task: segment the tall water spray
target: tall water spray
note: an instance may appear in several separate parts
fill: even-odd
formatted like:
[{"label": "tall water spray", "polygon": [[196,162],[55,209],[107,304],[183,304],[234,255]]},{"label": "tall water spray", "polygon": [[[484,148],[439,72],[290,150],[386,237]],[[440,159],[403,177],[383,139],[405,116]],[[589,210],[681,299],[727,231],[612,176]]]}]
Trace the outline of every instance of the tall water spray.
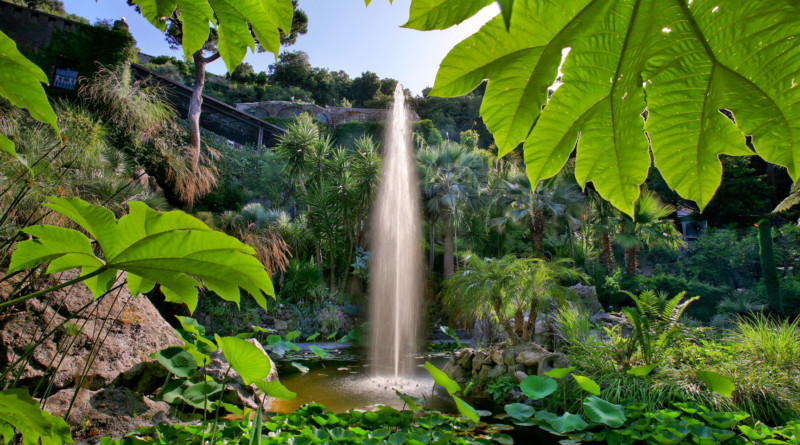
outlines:
[{"label": "tall water spray", "polygon": [[420,309],[421,267],[422,260],[419,197],[415,159],[412,147],[408,113],[403,88],[399,83],[395,90],[390,123],[384,139],[384,162],[382,177],[372,215],[370,273],[370,311],[371,365],[375,374],[380,376],[411,377],[414,367],[414,359],[418,346]]}]

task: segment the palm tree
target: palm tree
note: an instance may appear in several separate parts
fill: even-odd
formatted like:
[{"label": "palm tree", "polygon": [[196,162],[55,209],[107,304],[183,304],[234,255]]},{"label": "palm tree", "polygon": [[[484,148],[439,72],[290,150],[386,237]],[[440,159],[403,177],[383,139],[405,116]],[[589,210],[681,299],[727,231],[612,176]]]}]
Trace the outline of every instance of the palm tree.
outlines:
[{"label": "palm tree", "polygon": [[587,216],[593,230],[599,234],[600,248],[599,261],[609,275],[614,270],[614,261],[612,245],[612,236],[616,229],[615,218],[618,214],[615,208],[606,200],[592,187],[587,187],[585,191],[587,210]]},{"label": "palm tree", "polygon": [[626,273],[634,274],[639,267],[638,255],[644,247],[665,247],[675,249],[685,246],[681,233],[672,221],[666,218],[676,211],[674,207],[661,201],[657,194],[645,188],[634,205],[634,218],[624,215],[618,217],[619,225],[618,233],[616,237],[617,242],[624,248]]},{"label": "palm tree", "polygon": [[[545,306],[553,299],[564,300],[573,298],[573,293],[564,285],[565,281],[579,279],[582,275],[565,265],[567,260],[552,262],[540,259],[518,259],[511,255],[498,259],[485,259],[468,253],[464,259],[465,267],[456,274],[443,282],[442,296],[445,303],[457,314],[468,317],[479,317],[490,315],[496,319],[512,344],[530,341],[533,335],[535,323],[540,308]],[[525,311],[529,314],[525,322]],[[514,318],[514,325],[509,321]]]},{"label": "palm tree", "polygon": [[448,279],[455,271],[454,257],[455,253],[455,226],[458,208],[462,203],[470,203],[479,196],[478,183],[486,177],[486,165],[483,159],[476,151],[468,149],[453,142],[447,141],[440,145],[420,150],[417,156],[426,211],[431,219],[431,251],[433,247],[433,228],[437,221],[441,221],[443,229],[444,255],[443,276]]},{"label": "palm tree", "polygon": [[[565,178],[558,176],[544,181],[540,181],[534,190],[526,173],[520,172],[505,183],[505,190],[499,198],[499,204],[506,209],[505,218],[512,220],[517,224],[525,226],[529,229],[531,244],[534,254],[544,256],[544,239],[546,223],[564,217],[577,223],[579,210],[584,198],[577,186]],[[495,224],[500,224],[503,219],[496,219]]]}]

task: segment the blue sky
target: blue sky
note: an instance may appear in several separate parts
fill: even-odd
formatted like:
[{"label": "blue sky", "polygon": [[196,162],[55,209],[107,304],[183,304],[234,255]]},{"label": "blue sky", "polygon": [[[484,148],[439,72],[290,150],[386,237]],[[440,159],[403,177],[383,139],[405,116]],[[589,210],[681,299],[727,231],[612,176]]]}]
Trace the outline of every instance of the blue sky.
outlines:
[{"label": "blue sky", "polygon": [[[466,22],[447,30],[422,32],[399,27],[408,20],[410,0],[396,0],[390,5],[388,0],[373,0],[367,9],[363,0],[300,0],[299,5],[309,16],[309,32],[287,50],[301,50],[309,54],[312,65],[333,70],[344,70],[353,78],[368,70],[376,73],[381,77],[390,77],[398,80],[415,94],[419,94],[427,86],[432,86],[440,62],[453,46],[476,31],[479,27],[500,10],[493,4]],[[82,16],[94,22],[98,19],[117,19],[125,17],[141,51],[153,55],[170,54],[182,59],[182,52],[171,50],[160,33],[122,0],[65,0],[65,9],[69,12]],[[268,53],[248,54],[245,60],[258,71],[266,71],[269,64],[274,62],[274,56]],[[223,74],[227,71],[221,60],[208,67],[210,72]]]}]

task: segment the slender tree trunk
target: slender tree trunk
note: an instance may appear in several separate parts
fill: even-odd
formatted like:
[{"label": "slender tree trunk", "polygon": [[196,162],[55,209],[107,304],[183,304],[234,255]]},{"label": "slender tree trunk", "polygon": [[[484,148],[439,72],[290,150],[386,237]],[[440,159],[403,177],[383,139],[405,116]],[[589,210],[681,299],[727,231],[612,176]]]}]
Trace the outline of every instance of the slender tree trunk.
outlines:
[{"label": "slender tree trunk", "polygon": [[496,316],[500,322],[501,327],[507,335],[512,344],[520,344],[520,339],[511,325],[508,319],[502,314],[502,310],[500,301],[499,297],[493,297],[493,308]]},{"label": "slender tree trunk", "polygon": [[521,338],[525,339],[525,329],[524,310],[520,307],[515,311],[514,320],[514,329],[516,334]]},{"label": "slender tree trunk", "polygon": [[[204,57],[202,48],[193,54],[193,58],[195,65],[195,75],[187,118],[189,127],[191,153],[190,153],[192,169],[195,173],[199,165],[201,147],[200,118],[202,110],[203,97],[202,97],[205,81],[205,71],[206,65],[220,57],[218,52],[208,58]],[[184,199],[184,211],[191,211],[193,199]]]},{"label": "slender tree trunk", "polygon": [[640,251],[639,247],[624,248],[625,261],[626,273],[631,274],[635,274],[639,267],[638,254]]},{"label": "slender tree trunk", "polygon": [[454,258],[454,247],[455,231],[452,218],[450,215],[442,217],[444,233],[443,236],[444,247],[443,270],[443,277],[446,279],[453,275],[455,271]]},{"label": "slender tree trunk", "polygon": [[525,341],[530,342],[532,339],[535,332],[535,323],[538,316],[538,299],[536,295],[531,295],[531,300],[528,317],[528,321],[525,327],[524,334],[522,338],[524,342]]},{"label": "slender tree trunk", "polygon": [[542,258],[546,258],[544,251],[543,240],[544,236],[545,220],[544,216],[536,212],[532,217],[529,225],[532,247],[535,255],[537,255]]},{"label": "slender tree trunk", "polygon": [[603,231],[600,235],[600,239],[601,249],[600,257],[601,263],[605,269],[607,273],[611,273],[613,269],[614,265],[613,251],[611,243],[611,238],[607,232]]},{"label": "slender tree trunk", "polygon": [[436,221],[435,220],[430,223],[429,234],[429,267],[431,271],[434,271],[435,263],[435,225]]}]

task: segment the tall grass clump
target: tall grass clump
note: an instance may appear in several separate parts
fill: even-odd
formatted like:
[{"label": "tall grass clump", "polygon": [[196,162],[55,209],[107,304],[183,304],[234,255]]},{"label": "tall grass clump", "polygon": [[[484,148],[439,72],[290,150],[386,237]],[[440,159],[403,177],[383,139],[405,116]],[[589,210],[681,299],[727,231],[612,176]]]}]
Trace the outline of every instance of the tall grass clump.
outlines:
[{"label": "tall grass clump", "polygon": [[800,316],[794,320],[776,320],[762,314],[758,314],[751,318],[740,317],[731,333],[731,339],[745,355],[750,356],[756,361],[781,368],[797,370],[798,364],[800,364]]}]

